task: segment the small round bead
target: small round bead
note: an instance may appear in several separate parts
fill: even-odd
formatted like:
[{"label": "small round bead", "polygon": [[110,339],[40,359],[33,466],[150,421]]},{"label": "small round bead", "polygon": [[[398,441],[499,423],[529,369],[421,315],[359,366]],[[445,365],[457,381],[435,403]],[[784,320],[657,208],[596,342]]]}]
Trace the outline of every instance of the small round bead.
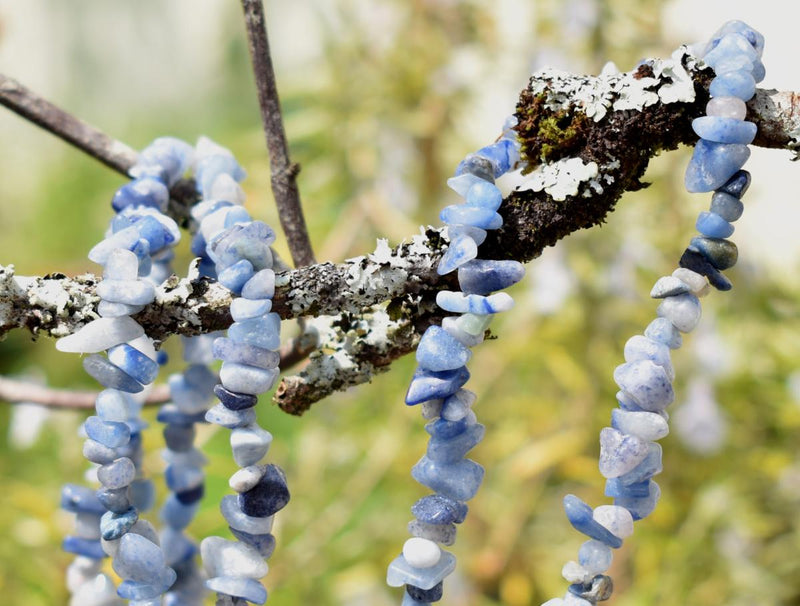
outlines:
[{"label": "small round bead", "polygon": [[439,561],[441,557],[441,551],[438,545],[434,542],[427,539],[416,537],[412,537],[406,541],[403,547],[403,555],[410,566],[417,568],[430,568],[436,565]]}]

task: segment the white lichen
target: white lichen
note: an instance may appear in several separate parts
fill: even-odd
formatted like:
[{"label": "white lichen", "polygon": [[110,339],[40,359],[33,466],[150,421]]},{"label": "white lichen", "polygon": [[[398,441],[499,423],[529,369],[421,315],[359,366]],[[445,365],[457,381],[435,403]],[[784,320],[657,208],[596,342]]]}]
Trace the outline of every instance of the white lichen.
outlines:
[{"label": "white lichen", "polygon": [[599,166],[594,162],[584,163],[581,158],[566,158],[553,162],[540,165],[530,174],[528,180],[517,190],[522,191],[530,190],[537,192],[543,191],[556,201],[564,201],[569,196],[577,196],[581,183],[590,182],[598,175]]}]

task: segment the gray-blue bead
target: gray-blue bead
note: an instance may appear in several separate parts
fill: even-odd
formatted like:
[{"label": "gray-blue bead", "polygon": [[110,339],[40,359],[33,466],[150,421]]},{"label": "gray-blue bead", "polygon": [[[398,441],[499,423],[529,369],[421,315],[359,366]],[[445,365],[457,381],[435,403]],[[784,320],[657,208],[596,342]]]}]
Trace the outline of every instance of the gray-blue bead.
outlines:
[{"label": "gray-blue bead", "polygon": [[276,313],[271,313],[264,316],[234,323],[228,330],[228,337],[233,341],[237,343],[243,343],[267,349],[274,350],[280,346],[280,318]]},{"label": "gray-blue bead", "polygon": [[601,474],[607,478],[613,478],[621,476],[629,472],[645,459],[649,452],[648,442],[636,436],[623,434],[615,429],[607,427],[600,431],[600,445],[599,468]]},{"label": "gray-blue bead", "polygon": [[614,372],[614,380],[625,393],[632,397],[642,409],[650,411],[660,411],[674,401],[674,392],[666,370],[662,367],[649,360],[640,360],[623,364],[617,367]]},{"label": "gray-blue bead", "polygon": [[100,501],[98,501],[95,491],[83,486],[72,484],[65,484],[61,490],[61,498],[60,507],[67,511],[75,513],[89,513],[101,515],[105,513],[105,509]]},{"label": "gray-blue bead", "polygon": [[430,568],[417,568],[410,565],[402,554],[390,563],[387,572],[387,584],[391,587],[399,587],[408,584],[425,589],[431,589],[440,582],[455,569],[456,557],[452,554],[443,550],[439,562]]},{"label": "gray-blue bead", "polygon": [[157,376],[159,368],[158,364],[143,353],[127,344],[121,344],[109,349],[108,354],[109,361],[123,370],[137,381],[145,385],[153,382]]},{"label": "gray-blue bead", "polygon": [[440,464],[430,459],[424,455],[412,469],[412,477],[420,483],[435,491],[458,501],[466,501],[475,496],[484,476],[484,470],[482,466],[468,459],[463,460],[450,464]]},{"label": "gray-blue bead", "polygon": [[755,93],[756,83],[752,74],[745,70],[736,70],[718,74],[712,81],[709,87],[709,92],[712,97],[727,96],[731,96],[736,97],[744,101],[751,99]]},{"label": "gray-blue bead", "polygon": [[727,222],[734,222],[740,218],[744,209],[744,204],[736,197],[728,193],[721,191],[717,191],[712,196],[710,211],[718,215]]},{"label": "gray-blue bead", "polygon": [[194,489],[203,484],[204,476],[202,469],[191,465],[179,464],[173,464],[168,466],[165,472],[165,478],[168,488],[175,493],[179,493]]},{"label": "gray-blue bead", "polygon": [[445,223],[449,225],[467,225],[484,229],[497,229],[502,226],[503,222],[502,216],[490,209],[474,206],[462,205],[451,205],[444,208],[440,213],[440,219]]},{"label": "gray-blue bead", "polygon": [[622,546],[622,539],[612,533],[593,518],[593,511],[591,507],[575,495],[567,494],[563,500],[563,505],[568,519],[574,528],[588,537],[599,541],[613,548],[618,548]]},{"label": "gray-blue bead", "polygon": [[109,464],[103,465],[97,470],[97,475],[98,479],[106,488],[113,489],[121,488],[130,485],[136,475],[136,470],[134,465],[130,458],[122,457]]},{"label": "gray-blue bead", "polygon": [[730,143],[730,144],[713,142],[700,139],[696,145],[685,175],[685,187],[691,193],[708,192],[723,186],[744,164],[750,156],[750,150],[746,145]]},{"label": "gray-blue bead", "polygon": [[90,416],[84,424],[84,428],[88,437],[100,443],[109,448],[117,448],[127,443],[130,439],[130,430],[127,423],[106,421],[97,416]]},{"label": "gray-blue bead", "polygon": [[267,599],[267,592],[261,583],[252,579],[226,576],[210,578],[205,582],[205,586],[211,591],[223,594],[241,598],[249,602],[261,605],[265,603]]},{"label": "gray-blue bead", "polygon": [[416,405],[428,400],[446,397],[454,393],[466,383],[471,375],[465,366],[457,369],[440,372],[429,371],[422,368],[418,368],[409,386],[405,399],[406,405]]},{"label": "gray-blue bead", "polygon": [[100,523],[100,527],[102,538],[107,541],[115,540],[120,538],[129,531],[138,519],[138,511],[134,508],[130,508],[122,513],[117,513],[110,511],[105,513],[102,517]]},{"label": "gray-blue bead", "polygon": [[275,272],[271,269],[262,269],[254,274],[243,287],[241,292],[241,296],[250,299],[270,299],[274,296],[275,284]]},{"label": "gray-blue bead", "polygon": [[524,267],[521,263],[511,260],[473,260],[459,267],[458,272],[459,285],[464,293],[471,294],[486,295],[492,292],[505,289],[521,280],[524,275]]},{"label": "gray-blue bead", "polygon": [[249,408],[238,410],[232,410],[220,403],[216,405],[207,411],[205,417],[205,421],[230,429],[234,429],[251,425],[256,421],[256,415],[253,408]]},{"label": "gray-blue bead", "polygon": [[226,521],[231,527],[254,535],[271,533],[272,525],[272,517],[259,517],[249,516],[242,512],[238,500],[238,496],[232,495],[227,495],[220,501],[220,509],[223,516]]},{"label": "gray-blue bead", "polygon": [[149,600],[157,597],[166,592],[176,581],[177,575],[172,568],[165,568],[157,581],[153,583],[144,583],[127,580],[120,584],[117,592],[120,597],[130,600]]},{"label": "gray-blue bead", "polygon": [[174,494],[168,497],[163,506],[160,513],[160,518],[169,526],[175,529],[183,529],[191,522],[198,508],[198,503],[187,505],[180,502]]},{"label": "gray-blue bead", "polygon": [[756,136],[757,128],[754,123],[733,118],[729,118],[717,116],[702,116],[693,120],[692,127],[695,133],[704,140],[727,144],[750,144]]},{"label": "gray-blue bead", "polygon": [[460,235],[452,236],[449,244],[437,267],[437,273],[440,275],[445,275],[456,269],[460,266],[477,257],[478,252],[477,243],[468,235],[462,234]]},{"label": "gray-blue bead", "polygon": [[279,353],[266,349],[242,343],[237,343],[228,338],[216,338],[213,344],[213,354],[215,358],[228,362],[243,364],[260,368],[269,369],[275,368],[279,365],[280,359]]},{"label": "gray-blue bead", "polygon": [[651,480],[649,483],[649,494],[644,497],[616,497],[613,504],[626,508],[631,514],[634,520],[639,520],[649,515],[654,509],[660,496],[660,488],[657,483]]},{"label": "gray-blue bead", "polygon": [[680,331],[668,320],[662,317],[658,317],[651,322],[645,330],[644,335],[649,338],[665,344],[671,349],[677,349],[681,347],[682,343],[682,337]]},{"label": "gray-blue bead", "polygon": [[663,469],[662,464],[662,449],[660,445],[651,441],[648,445],[648,452],[646,457],[633,469],[617,478],[623,486],[641,483],[660,473]]},{"label": "gray-blue bead", "polygon": [[427,370],[438,372],[457,369],[465,365],[472,355],[470,350],[439,326],[431,325],[422,336],[416,352],[416,359],[420,366]]},{"label": "gray-blue bead", "polygon": [[702,235],[713,238],[726,238],[733,234],[735,227],[728,222],[716,213],[703,211],[699,213],[696,223],[696,228]]},{"label": "gray-blue bead", "polygon": [[92,354],[83,359],[82,363],[85,371],[96,380],[105,387],[116,389],[129,393],[137,393],[143,390],[143,385],[138,382],[122,370],[113,364],[103,356],[98,354]]},{"label": "gray-blue bead", "polygon": [[268,559],[274,551],[276,544],[275,536],[269,533],[263,534],[252,534],[230,527],[229,528],[233,535],[240,541],[248,544],[255,548],[264,559]]},{"label": "gray-blue bead", "polygon": [[485,427],[478,423],[468,426],[467,430],[454,437],[447,439],[433,438],[429,441],[426,454],[429,459],[440,464],[457,463],[473,448],[483,439],[485,432]]},{"label": "gray-blue bead", "polygon": [[433,494],[420,499],[412,506],[411,511],[414,516],[420,521],[428,524],[439,525],[443,525],[463,522],[468,512],[468,505],[441,494]]},{"label": "gray-blue bead", "polygon": [[108,489],[104,488],[97,491],[96,495],[98,499],[107,510],[116,513],[123,513],[131,508],[131,502],[128,495],[129,486],[117,489]]}]

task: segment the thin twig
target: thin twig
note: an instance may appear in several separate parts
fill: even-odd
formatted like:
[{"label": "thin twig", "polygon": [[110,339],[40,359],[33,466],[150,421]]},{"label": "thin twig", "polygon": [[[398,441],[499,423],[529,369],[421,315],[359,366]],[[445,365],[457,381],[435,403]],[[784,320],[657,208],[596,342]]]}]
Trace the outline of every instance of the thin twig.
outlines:
[{"label": "thin twig", "polygon": [[[94,409],[97,392],[57,389],[50,388],[29,382],[0,377],[0,401],[11,403],[34,403],[53,408],[80,409]],[[154,387],[148,394],[145,401],[145,405],[163,404],[169,400],[169,389],[165,384]]]},{"label": "thin twig", "polygon": [[296,181],[300,166],[290,161],[286,136],[281,113],[279,99],[267,36],[265,17],[261,0],[242,0],[252,62],[264,132],[270,157],[271,184],[282,227],[287,239],[290,251],[295,267],[311,265],[316,262],[311,245],[303,213]]}]

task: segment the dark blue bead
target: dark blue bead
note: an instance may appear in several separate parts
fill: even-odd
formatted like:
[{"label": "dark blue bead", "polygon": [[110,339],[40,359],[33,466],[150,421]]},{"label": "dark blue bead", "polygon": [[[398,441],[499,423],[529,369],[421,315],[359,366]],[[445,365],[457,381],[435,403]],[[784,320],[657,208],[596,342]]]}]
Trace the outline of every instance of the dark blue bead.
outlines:
[{"label": "dark blue bead", "polygon": [[141,238],[147,241],[150,247],[151,254],[161,250],[174,241],[174,235],[160,222],[151,216],[147,215],[137,220],[134,224]]},{"label": "dark blue bead", "polygon": [[170,425],[178,425],[189,426],[198,423],[205,423],[205,411],[190,414],[182,412],[174,405],[164,405],[159,410],[157,416],[157,420],[162,423]]},{"label": "dark blue bead", "polygon": [[421,498],[412,506],[411,511],[414,516],[420,521],[429,524],[440,525],[463,522],[468,512],[468,506],[464,503],[455,500],[440,494],[434,494]]},{"label": "dark blue bead", "polygon": [[524,275],[524,268],[522,264],[516,261],[502,260],[480,260],[476,259],[468,262],[458,268],[458,279],[462,292],[470,294],[486,295],[492,292],[505,289],[521,280]]},{"label": "dark blue bead", "polygon": [[174,494],[167,498],[161,511],[161,519],[169,526],[178,530],[185,528],[191,521],[194,516],[197,509],[197,504],[185,505],[178,500]]},{"label": "dark blue bead", "polygon": [[568,494],[564,498],[563,503],[566,514],[570,522],[575,529],[589,537],[599,541],[613,548],[619,548],[622,544],[622,540],[596,521],[594,520],[592,508],[575,495]]},{"label": "dark blue bead", "polygon": [[427,424],[425,427],[426,431],[434,438],[443,439],[450,439],[461,434],[466,431],[468,424],[466,418],[461,419],[457,421],[449,421],[440,418]]},{"label": "dark blue bead", "polygon": [[205,239],[201,233],[197,232],[192,238],[190,248],[192,254],[196,257],[206,257],[206,243]]},{"label": "dark blue bead", "polygon": [[223,405],[227,408],[235,411],[242,410],[254,407],[258,401],[257,395],[243,394],[227,390],[221,383],[214,386],[214,393]]},{"label": "dark blue bead", "polygon": [[284,472],[276,465],[268,464],[263,475],[256,486],[249,490],[238,495],[239,506],[244,514],[255,517],[269,517],[286,506],[290,500],[290,496]]},{"label": "dark blue bead", "polygon": [[96,493],[97,498],[107,510],[116,513],[122,513],[130,509],[131,503],[128,494],[128,485],[126,487],[118,489],[111,489],[101,488]]},{"label": "dark blue bead", "polygon": [[739,170],[722,186],[716,190],[730,194],[739,199],[745,194],[749,187],[751,182],[751,174],[746,170]]},{"label": "dark blue bead", "polygon": [[262,557],[266,559],[270,557],[274,551],[276,543],[275,537],[271,534],[263,534],[255,535],[230,527],[232,534],[240,541],[248,544],[257,549]]},{"label": "dark blue bead", "polygon": [[173,425],[169,425],[163,429],[163,433],[167,447],[171,450],[179,452],[185,452],[192,448],[196,432],[193,426]]},{"label": "dark blue bead", "polygon": [[163,366],[167,364],[169,360],[169,356],[166,352],[162,350],[163,351],[158,351],[157,354],[156,362],[159,366]]},{"label": "dark blue bead", "polygon": [[433,399],[443,398],[453,394],[465,384],[471,375],[465,366],[452,370],[439,372],[429,371],[420,368],[416,371],[406,394],[405,401],[407,405],[415,405]]},{"label": "dark blue bead", "polygon": [[199,501],[204,497],[204,484],[200,484],[199,486],[185,491],[174,493],[178,501],[185,505],[190,505]]},{"label": "dark blue bead", "polygon": [[101,546],[100,540],[95,540],[72,536],[66,536],[62,543],[62,547],[64,551],[93,559],[99,560],[107,557]]},{"label": "dark blue bead", "polygon": [[426,603],[435,602],[441,600],[443,595],[443,582],[440,582],[431,589],[426,590],[410,585],[406,585],[406,590],[409,596],[418,601]]},{"label": "dark blue bead", "polygon": [[75,513],[91,513],[101,515],[107,510],[98,499],[95,491],[87,487],[71,484],[67,484],[62,487],[60,505],[62,509]]},{"label": "dark blue bead", "polygon": [[112,208],[118,212],[129,206],[143,206],[152,207],[163,211],[165,206],[165,198],[168,202],[169,194],[167,189],[162,181],[147,177],[136,179],[118,189],[112,199]]},{"label": "dark blue bead", "polygon": [[697,251],[686,248],[679,262],[680,267],[686,268],[707,277],[710,284],[719,290],[724,291],[729,291],[732,287],[732,283],[715,267],[711,263],[704,255]]},{"label": "dark blue bead", "polygon": [[693,237],[690,242],[689,249],[699,252],[708,259],[713,266],[720,270],[724,270],[734,266],[738,259],[738,249],[734,243],[721,238]]}]

